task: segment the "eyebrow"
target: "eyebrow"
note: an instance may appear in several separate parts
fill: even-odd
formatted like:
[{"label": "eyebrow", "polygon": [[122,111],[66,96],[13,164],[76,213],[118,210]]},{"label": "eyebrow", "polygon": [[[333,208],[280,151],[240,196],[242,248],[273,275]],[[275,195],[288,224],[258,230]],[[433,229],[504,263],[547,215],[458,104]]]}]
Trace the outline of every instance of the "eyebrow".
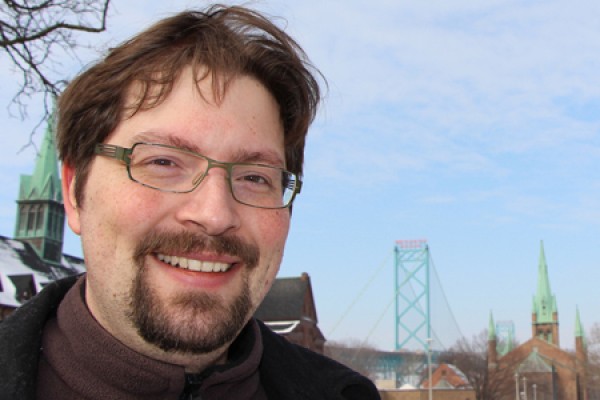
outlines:
[{"label": "eyebrow", "polygon": [[260,163],[278,167],[285,168],[285,162],[277,152],[269,150],[257,151],[248,151],[241,149],[234,155],[233,159],[236,160],[233,162],[256,163]]},{"label": "eyebrow", "polygon": [[[275,151],[268,149],[257,151],[250,151],[243,149],[239,149],[234,154],[231,160],[226,162],[247,163],[254,163],[265,164],[282,168],[286,167],[285,160]],[[133,142],[157,143],[171,146],[196,153],[201,155],[205,155],[203,151],[196,145],[185,139],[169,135],[158,135],[151,132],[142,132],[132,137]],[[225,161],[223,160],[215,160],[218,161]]]},{"label": "eyebrow", "polygon": [[200,149],[192,143],[184,139],[170,135],[156,134],[152,132],[143,132],[133,136],[131,140],[135,143],[139,142],[152,143],[167,145],[180,148],[185,150],[194,152],[201,153]]}]

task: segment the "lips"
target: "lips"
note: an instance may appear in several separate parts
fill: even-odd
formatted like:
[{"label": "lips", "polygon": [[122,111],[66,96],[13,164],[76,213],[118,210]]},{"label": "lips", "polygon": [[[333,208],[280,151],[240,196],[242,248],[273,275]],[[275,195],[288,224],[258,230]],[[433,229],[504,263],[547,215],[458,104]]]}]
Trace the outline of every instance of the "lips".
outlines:
[{"label": "lips", "polygon": [[166,255],[162,254],[156,254],[157,258],[161,261],[168,264],[178,268],[185,269],[193,271],[202,272],[210,272],[215,273],[228,271],[232,266],[232,264],[217,262],[202,261],[194,259],[190,259],[182,257]]}]

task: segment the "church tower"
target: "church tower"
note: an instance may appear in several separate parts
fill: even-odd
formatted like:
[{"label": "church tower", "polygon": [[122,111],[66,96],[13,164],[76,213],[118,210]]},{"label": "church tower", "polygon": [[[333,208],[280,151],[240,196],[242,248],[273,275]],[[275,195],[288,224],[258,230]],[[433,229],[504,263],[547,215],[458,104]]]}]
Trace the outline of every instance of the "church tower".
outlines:
[{"label": "church tower", "polygon": [[533,300],[532,325],[532,335],[557,346],[559,346],[558,314],[555,296],[551,292],[548,274],[548,270],[544,251],[543,242],[541,242],[538,270],[538,279],[537,290]]},{"label": "church tower", "polygon": [[37,159],[33,175],[21,175],[19,197],[17,201],[18,209],[14,239],[29,243],[35,250],[42,260],[53,265],[61,265],[65,217],[58,165],[58,159],[54,139],[54,118],[50,117],[48,125]]}]

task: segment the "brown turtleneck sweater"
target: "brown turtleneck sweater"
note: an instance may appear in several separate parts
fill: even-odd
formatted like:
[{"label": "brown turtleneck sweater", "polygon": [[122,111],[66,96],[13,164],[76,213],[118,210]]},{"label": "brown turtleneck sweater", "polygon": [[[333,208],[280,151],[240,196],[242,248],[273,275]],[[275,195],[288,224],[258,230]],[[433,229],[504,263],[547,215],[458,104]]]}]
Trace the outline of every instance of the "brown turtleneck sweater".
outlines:
[{"label": "brown turtleneck sweater", "polygon": [[262,353],[262,342],[259,329],[254,319],[247,325],[228,351],[228,362],[223,365],[216,365],[197,375],[186,375],[183,367],[166,363],[149,358],[126,347],[102,328],[89,312],[84,300],[85,279],[81,278],[68,292],[59,307],[56,317],[48,321],[44,329],[37,381],[37,398],[47,400],[108,400],[137,400],[200,399],[204,400],[221,399],[235,400],[266,399],[260,380],[258,369]]}]

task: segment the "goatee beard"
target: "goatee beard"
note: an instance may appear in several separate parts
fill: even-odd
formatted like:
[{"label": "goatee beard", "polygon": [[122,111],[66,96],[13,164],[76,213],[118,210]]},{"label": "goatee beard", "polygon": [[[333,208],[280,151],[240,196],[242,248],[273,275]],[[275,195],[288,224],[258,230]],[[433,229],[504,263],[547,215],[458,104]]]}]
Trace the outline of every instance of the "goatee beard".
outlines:
[{"label": "goatee beard", "polygon": [[163,233],[157,232],[146,237],[137,247],[134,257],[134,261],[138,268],[132,286],[129,316],[141,337],[147,342],[156,346],[164,351],[191,354],[205,354],[216,350],[233,341],[249,318],[252,308],[247,271],[241,271],[244,275],[241,290],[232,298],[224,298],[220,295],[191,291],[177,293],[168,298],[161,298],[149,278],[145,264],[145,260],[148,255],[156,253],[169,254],[182,254],[207,251],[217,254],[234,256],[241,259],[247,270],[255,268],[259,259],[259,250],[254,246],[244,243],[237,237],[225,236],[206,238],[184,232],[180,233]]}]

